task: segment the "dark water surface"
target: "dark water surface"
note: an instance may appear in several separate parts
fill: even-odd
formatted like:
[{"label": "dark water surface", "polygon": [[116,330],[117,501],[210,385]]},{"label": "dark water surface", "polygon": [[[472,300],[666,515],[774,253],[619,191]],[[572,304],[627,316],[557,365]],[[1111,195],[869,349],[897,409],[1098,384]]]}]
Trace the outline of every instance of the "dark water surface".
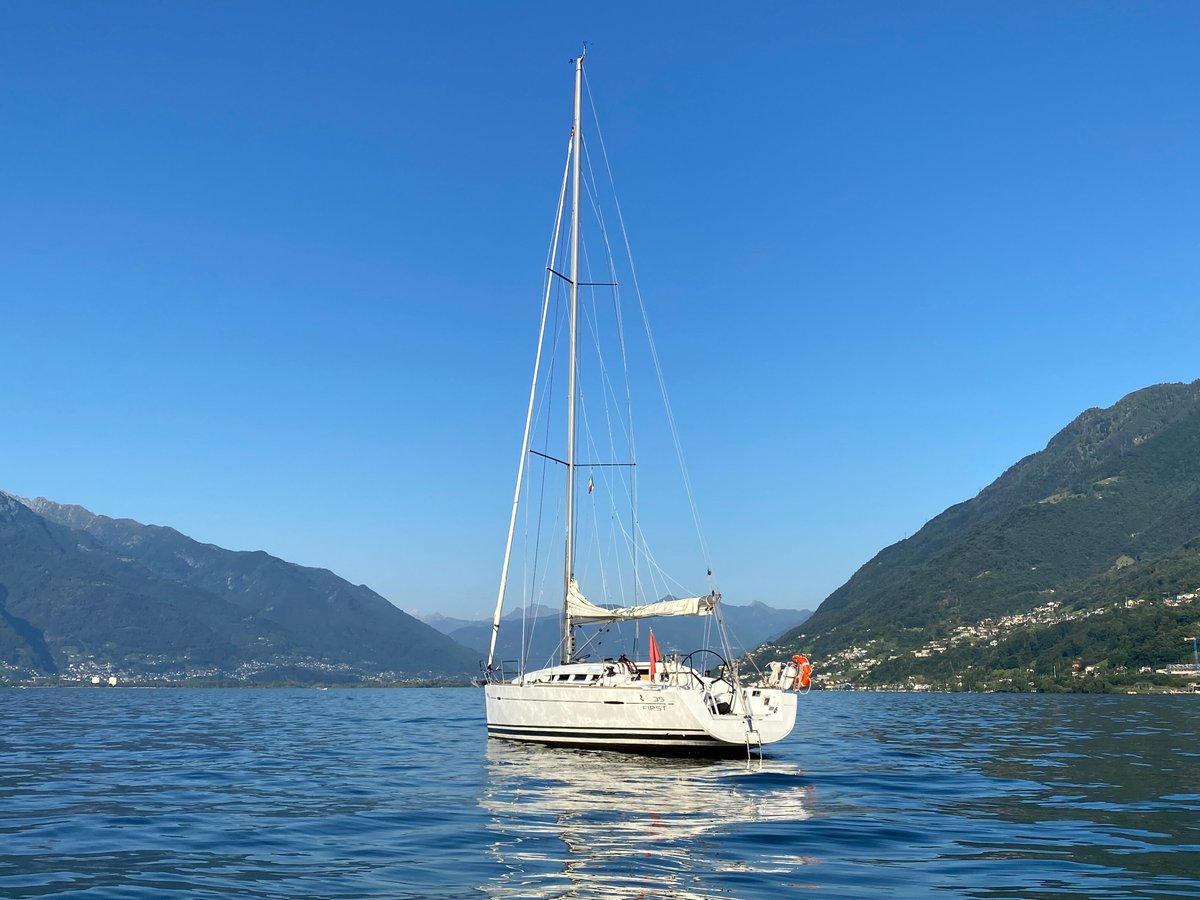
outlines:
[{"label": "dark water surface", "polygon": [[195,689],[0,689],[0,897],[499,898],[733,898],[921,896],[1006,897],[1200,897],[1200,697],[938,695],[815,693],[801,699],[801,719],[791,740],[774,747],[759,771],[740,762],[650,759],[602,752],[549,750],[486,740],[479,690],[199,690]]}]

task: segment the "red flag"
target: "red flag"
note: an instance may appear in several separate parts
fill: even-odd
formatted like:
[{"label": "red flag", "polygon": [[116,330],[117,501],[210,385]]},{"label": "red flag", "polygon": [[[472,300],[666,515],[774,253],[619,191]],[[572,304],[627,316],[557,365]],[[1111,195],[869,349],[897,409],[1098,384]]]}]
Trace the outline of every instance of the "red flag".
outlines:
[{"label": "red flag", "polygon": [[651,628],[649,635],[649,641],[650,663],[649,673],[651,682],[656,682],[656,675],[657,665],[663,660],[657,643]]}]

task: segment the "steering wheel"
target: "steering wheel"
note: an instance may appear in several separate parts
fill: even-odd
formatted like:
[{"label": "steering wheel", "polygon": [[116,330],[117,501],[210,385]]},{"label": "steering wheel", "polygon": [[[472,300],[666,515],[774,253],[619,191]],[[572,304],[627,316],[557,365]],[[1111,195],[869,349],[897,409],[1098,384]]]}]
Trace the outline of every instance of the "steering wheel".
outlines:
[{"label": "steering wheel", "polygon": [[683,665],[689,669],[696,678],[700,677],[696,672],[697,666],[692,665],[692,658],[698,656],[702,656],[706,654],[714,656],[719,662],[721,667],[725,673],[714,680],[725,682],[733,690],[733,685],[728,676],[729,668],[728,662],[721,654],[714,650],[706,648],[688,654],[682,661]]}]

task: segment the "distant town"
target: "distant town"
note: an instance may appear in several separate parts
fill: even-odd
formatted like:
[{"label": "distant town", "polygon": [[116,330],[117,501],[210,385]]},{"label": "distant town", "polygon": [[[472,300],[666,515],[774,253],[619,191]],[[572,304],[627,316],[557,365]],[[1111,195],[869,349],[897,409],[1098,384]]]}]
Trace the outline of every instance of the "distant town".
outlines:
[{"label": "distant town", "polygon": [[249,662],[229,670],[211,666],[185,666],[169,669],[169,659],[145,660],[147,664],[157,663],[159,667],[155,672],[140,665],[123,667],[95,659],[83,657],[71,660],[57,675],[39,675],[29,670],[0,663],[0,682],[37,685],[80,686],[174,686],[200,685],[263,686],[282,684],[325,684],[375,686],[419,686],[457,681],[433,674],[422,676],[392,671],[368,672],[347,664],[333,663],[308,657]]},{"label": "distant town", "polygon": [[[898,653],[887,648],[886,642],[875,638],[850,646],[821,661],[813,677],[814,685],[826,689],[913,690],[956,689],[954,684],[938,684],[920,676],[913,676],[904,682],[864,685],[859,682],[881,664],[900,659],[905,655],[917,659],[927,659],[964,645],[995,647],[1019,629],[1050,627],[1061,623],[1108,615],[1116,611],[1157,603],[1167,607],[1178,607],[1196,603],[1200,589],[1155,600],[1140,598],[1091,609],[1064,609],[1060,600],[1051,600],[1030,610],[959,626],[943,639],[928,641],[918,648]],[[1171,676],[1179,680],[1178,685],[1158,685],[1159,691],[1200,692],[1200,669],[1194,661],[1157,667],[1143,666],[1137,668],[1137,675]],[[1074,679],[1096,678],[1098,667],[1076,659],[1054,676],[1067,675]],[[1186,656],[1194,656],[1194,646],[1186,651]],[[1154,690],[1155,685],[1140,685],[1147,690]],[[1118,672],[1126,675],[1126,669],[1120,668]]]}]

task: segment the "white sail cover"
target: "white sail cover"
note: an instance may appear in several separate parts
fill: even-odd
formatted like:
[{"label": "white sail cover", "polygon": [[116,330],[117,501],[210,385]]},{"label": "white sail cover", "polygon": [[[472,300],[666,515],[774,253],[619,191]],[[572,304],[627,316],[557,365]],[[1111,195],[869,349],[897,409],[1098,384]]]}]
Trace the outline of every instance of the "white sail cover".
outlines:
[{"label": "white sail cover", "polygon": [[720,598],[720,594],[659,601],[653,603],[622,608],[610,609],[595,605],[582,594],[576,581],[573,577],[569,585],[567,601],[567,615],[573,623],[607,622],[654,617],[712,615]]}]

